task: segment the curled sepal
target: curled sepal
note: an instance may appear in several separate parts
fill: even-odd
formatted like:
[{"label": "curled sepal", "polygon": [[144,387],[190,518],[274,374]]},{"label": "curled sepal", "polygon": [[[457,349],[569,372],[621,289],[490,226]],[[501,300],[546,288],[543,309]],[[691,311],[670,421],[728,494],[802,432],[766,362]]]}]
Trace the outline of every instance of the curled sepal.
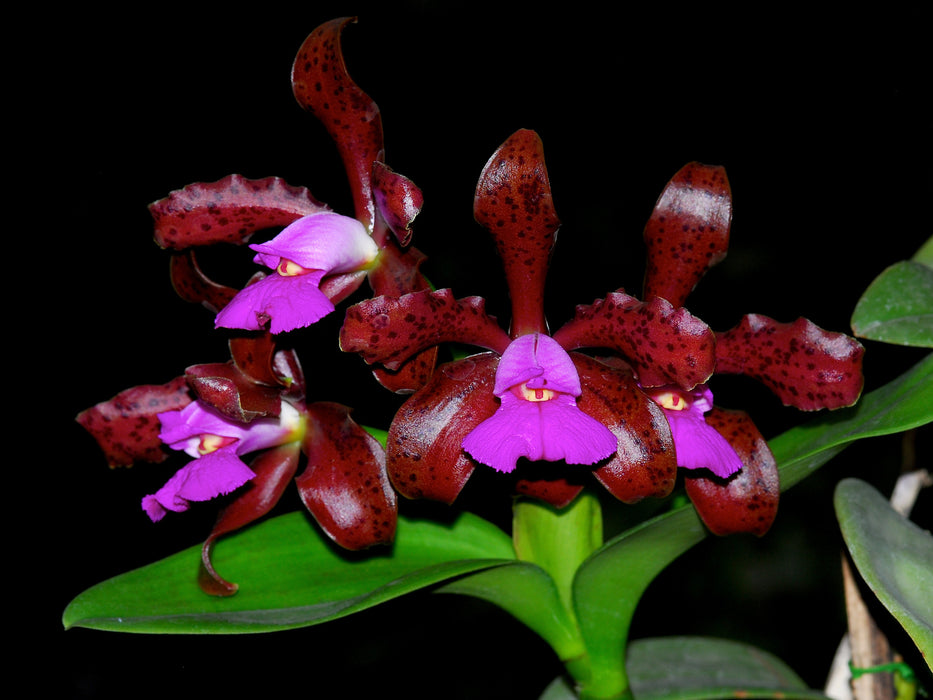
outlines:
[{"label": "curled sepal", "polygon": [[731,189],[724,168],[694,162],[686,165],[671,179],[660,196],[644,230],[644,238],[647,249],[647,263],[643,297],[658,296],[666,299],[676,306],[681,306],[707,270],[725,257],[728,247],[732,213]]},{"label": "curled sepal", "polygon": [[374,163],[382,158],[384,139],[380,111],[374,101],[359,88],[348,74],[342,53],[341,36],[343,28],[354,18],[338,18],[322,24],[309,35],[300,48],[294,61],[291,78],[294,96],[300,105],[320,120],[336,144],[348,175],[357,218],[372,232],[375,221],[372,176]]},{"label": "curled sepal", "polygon": [[715,334],[705,323],[682,308],[676,308],[663,298],[656,297],[644,302],[618,290],[588,306],[578,305],[574,317],[554,333],[554,339],[568,350],[586,347],[611,349],[620,353],[636,372],[639,383],[643,386],[660,386],[673,383],[687,391],[707,381],[715,369]]},{"label": "curled sepal", "polygon": [[193,303],[200,304],[210,311],[215,314],[225,307],[238,291],[237,289],[217,283],[206,276],[198,264],[195,255],[194,248],[185,251],[173,253],[170,260],[170,278],[174,289],[181,299]]},{"label": "curled sepal", "polygon": [[215,570],[211,559],[214,544],[221,536],[237,530],[264,516],[275,506],[297,470],[300,452],[300,443],[295,442],[276,447],[261,453],[249,464],[255,476],[237,492],[238,496],[221,511],[209,536],[202,546],[201,561],[198,577],[199,586],[209,595],[226,596],[234,594],[238,588],[237,584],[226,580]]},{"label": "curled sepal", "polygon": [[478,181],[474,202],[474,217],[492,236],[503,264],[512,304],[511,336],[516,337],[527,334],[547,332],[544,310],[544,290],[549,259],[560,223],[554,206],[540,138],[533,130],[519,130],[509,137],[489,159]]},{"label": "curled sepal", "polygon": [[444,342],[461,342],[492,350],[501,354],[509,344],[509,337],[485,310],[485,301],[479,297],[455,299],[449,288],[433,292],[428,290],[408,294],[398,298],[383,296],[361,302],[347,309],[345,320],[340,332],[340,348],[346,352],[357,352],[369,364],[378,363],[395,370],[406,360],[417,352]]},{"label": "curled sepal", "polygon": [[231,337],[228,344],[233,362],[243,377],[256,383],[277,388],[282,391],[282,395],[294,399],[304,398],[305,381],[302,369],[296,352],[291,349],[279,350],[273,335],[267,332],[257,332]]},{"label": "curled sepal", "polygon": [[191,247],[227,243],[239,245],[244,244],[255,231],[267,228],[285,226],[306,215],[329,211],[327,206],[315,200],[306,188],[290,186],[279,178],[274,177],[252,180],[239,175],[231,175],[212,183],[195,183],[174,192],[148,206],[155,223],[155,240],[161,248],[183,250]]},{"label": "curled sepal", "polygon": [[857,401],[863,387],[862,363],[864,348],[858,341],[841,333],[825,331],[803,317],[792,323],[781,323],[762,315],[747,315],[731,330],[716,335],[716,373],[747,375],[765,384],[785,404],[802,410],[833,409],[849,406]]},{"label": "curled sepal", "polygon": [[660,408],[640,392],[630,370],[610,365],[578,353],[572,353],[572,358],[580,376],[583,392],[578,402],[579,408],[598,420],[618,437],[618,451],[608,460],[599,464],[594,473],[598,481],[615,497],[625,503],[634,503],[646,497],[665,497],[671,492],[675,484],[677,468],[672,438],[667,422]]},{"label": "curled sepal", "polygon": [[182,409],[192,401],[185,378],[180,376],[163,385],[143,385],[128,389],[111,398],[79,413],[75,420],[95,438],[111,467],[128,466],[136,462],[160,463],[170,455],[159,437],[160,427],[158,413]]},{"label": "curled sepal", "polygon": [[408,498],[423,498],[452,504],[471,475],[475,465],[462,448],[463,439],[480,423],[494,414],[498,406],[493,390],[499,357],[492,353],[483,353],[441,365],[426,385],[411,396],[397,412],[389,429],[386,446],[388,474],[397,491]]},{"label": "curled sepal", "polygon": [[256,383],[251,377],[245,374],[232,361],[225,363],[212,363],[192,366],[186,369],[186,379],[191,390],[201,402],[210,406],[228,418],[241,423],[247,423],[259,417],[274,417],[280,415],[282,392],[281,387],[271,386]]},{"label": "curled sepal", "polygon": [[412,236],[411,225],[423,206],[423,195],[420,189],[409,179],[395,172],[383,163],[376,161],[373,168],[373,191],[376,206],[400,246],[407,246]]},{"label": "curled sepal", "polygon": [[743,411],[726,410],[715,407],[705,415],[706,421],[726,438],[743,462],[743,469],[726,479],[704,474],[697,470],[685,472],[685,489],[706,527],[715,535],[726,535],[743,532],[761,536],[767,532],[776,517],[780,490],[777,464],[766,442],[748,415]]},{"label": "curled sepal", "polygon": [[394,538],[397,519],[396,497],[386,473],[384,449],[375,438],[350,418],[350,409],[337,403],[319,402],[307,406],[308,428],[303,443],[303,450],[307,458],[307,468],[295,480],[303,502],[325,533],[339,545],[349,550],[360,550],[374,545],[391,543]]}]

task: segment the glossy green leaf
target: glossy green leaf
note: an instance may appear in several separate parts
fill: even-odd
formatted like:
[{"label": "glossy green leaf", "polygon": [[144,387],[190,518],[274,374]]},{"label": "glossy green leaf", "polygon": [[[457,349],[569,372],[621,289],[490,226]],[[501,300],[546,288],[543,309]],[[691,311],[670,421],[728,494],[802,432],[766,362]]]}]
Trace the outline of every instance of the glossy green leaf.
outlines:
[{"label": "glossy green leaf", "polygon": [[468,512],[449,524],[400,517],[394,547],[350,555],[327,541],[309,518],[298,512],[275,518],[222,539],[214,549],[214,563],[241,585],[238,594],[224,599],[203,594],[196,581],[201,546],[195,546],[160,561],[116,577],[92,587],[73,600],[64,613],[63,625],[129,632],[166,633],[233,633],[262,632],[307,626],[338,618],[463,574],[515,560],[510,538],[499,529]]},{"label": "glossy green leaf", "polygon": [[856,568],[879,600],[904,628],[917,645],[929,664],[933,664],[933,535],[899,514],[874,487],[858,479],[848,478],[838,483],[834,497],[834,505],[844,539]]},{"label": "glossy green leaf", "polygon": [[794,485],[854,441],[860,439],[901,432],[933,422],[933,353],[895,380],[862,397],[855,406],[820,415],[806,424],[796,427],[769,441],[769,446],[779,464],[782,491]]},{"label": "glossy green leaf", "polygon": [[933,348],[933,268],[916,260],[898,262],[884,270],[871,284],[857,303],[850,322],[856,336],[889,343]]},{"label": "glossy green leaf", "polygon": [[[627,667],[634,700],[717,700],[730,697],[781,698],[789,700],[825,700],[825,694],[809,688],[796,673],[775,656],[759,648],[733,641],[702,637],[666,637],[637,640],[627,650]],[[579,697],[566,678],[557,678],[545,691],[539,700],[575,700]]]}]

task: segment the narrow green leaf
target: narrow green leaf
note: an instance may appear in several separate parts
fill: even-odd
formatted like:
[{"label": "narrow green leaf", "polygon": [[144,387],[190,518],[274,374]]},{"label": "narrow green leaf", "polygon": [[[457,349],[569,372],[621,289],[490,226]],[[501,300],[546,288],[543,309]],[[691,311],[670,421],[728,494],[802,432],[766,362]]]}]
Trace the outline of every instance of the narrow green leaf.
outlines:
[{"label": "narrow green leaf", "polygon": [[305,514],[297,512],[275,518],[222,539],[214,549],[214,564],[241,584],[238,594],[224,599],[205,595],[196,584],[200,546],[195,546],[160,561],[100,583],[77,596],[66,609],[63,619],[65,628],[76,626],[115,631],[157,633],[236,633],[261,632],[307,626],[338,618],[450,578],[515,559],[510,537],[491,524],[466,512],[449,525],[400,517],[394,547],[350,554],[328,542]]},{"label": "narrow green leaf", "polygon": [[787,666],[773,655],[756,647],[728,640],[700,637],[670,637],[645,639],[633,642],[628,649],[628,670],[635,700],[711,700],[729,697],[778,698],[807,700],[826,699],[822,693],[811,689]]},{"label": "narrow green leaf", "polygon": [[857,336],[889,343],[933,348],[933,268],[914,260],[899,262],[885,269],[870,285],[856,305],[851,321],[852,328]]},{"label": "narrow green leaf", "polygon": [[855,406],[824,414],[803,425],[796,427],[769,441],[769,446],[779,464],[782,491],[790,488],[855,440],[906,431],[933,421],[933,354],[930,354],[897,379],[862,397]]},{"label": "narrow green leaf", "polygon": [[879,600],[900,623],[916,644],[933,670],[933,535],[899,514],[874,487],[858,479],[848,478],[838,483],[834,497],[834,503],[842,534],[856,568]]}]

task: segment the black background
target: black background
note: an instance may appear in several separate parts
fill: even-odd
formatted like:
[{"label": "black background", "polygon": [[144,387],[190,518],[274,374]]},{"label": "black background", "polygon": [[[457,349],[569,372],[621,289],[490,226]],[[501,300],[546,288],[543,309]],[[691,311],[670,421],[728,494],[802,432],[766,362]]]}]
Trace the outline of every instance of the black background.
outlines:
[{"label": "black background", "polygon": [[[293,101],[289,80],[291,62],[306,34],[333,16],[360,16],[343,34],[350,75],[382,108],[389,165],[421,186],[426,202],[415,228],[415,244],[430,257],[423,270],[439,286],[451,286],[457,296],[483,295],[494,315],[508,318],[506,291],[492,247],[471,217],[473,187],[488,156],[517,128],[535,128],[543,140],[557,209],[563,224],[549,278],[547,305],[552,328],[569,318],[574,308],[619,287],[639,293],[644,255],[640,232],[666,180],[691,159],[727,166],[736,209],[729,257],[703,279],[688,307],[718,330],[752,311],[789,321],[803,314],[826,329],[846,331],[858,295],[885,266],[910,256],[930,234],[928,63],[919,39],[920,11],[860,13],[640,9],[603,11],[585,1],[546,11],[538,3],[320,2],[293,8],[152,8],[138,14],[83,9],[34,18],[14,73],[24,97],[11,105],[27,158],[20,164],[19,240],[27,240],[25,282],[12,280],[10,324],[26,323],[10,367],[29,456],[15,458],[10,471],[23,478],[10,535],[25,547],[17,574],[29,600],[23,628],[38,644],[23,651],[53,673],[36,677],[37,686],[65,682],[61,697],[108,697],[202,691],[242,695],[290,690],[366,698],[388,689],[416,698],[534,698],[561,668],[545,644],[500,611],[467,599],[418,596],[317,628],[248,638],[155,637],[60,629],[59,616],[69,600],[92,584],[203,540],[215,511],[206,505],[153,526],[139,509],[139,498],[165,482],[171,466],[109,471],[95,444],[72,419],[79,411],[132,385],[166,382],[191,364],[224,360],[226,347],[206,311],[177,299],[168,280],[166,255],[153,244],[147,204],[193,181],[211,181],[235,172],[251,177],[278,176],[349,214],[349,194],[341,164],[322,127]],[[833,484],[853,473],[889,492],[902,458],[900,437],[874,439],[845,453],[784,496],[777,525],[766,538],[709,539],[667,569],[648,592],[636,617],[634,636],[692,633],[720,635],[758,644],[787,660],[812,686],[821,686],[844,625],[839,570],[840,541],[831,506]],[[298,337],[314,397],[352,405],[360,422],[381,426],[399,399],[379,390],[360,361],[336,351],[337,315]],[[805,419],[755,384],[725,380],[713,387],[722,406],[749,410],[766,437]],[[898,375],[924,353],[867,341],[866,372],[868,390]],[[507,499],[497,493],[488,510],[507,519]],[[928,434],[918,436],[919,456],[929,456]],[[917,516],[929,518],[927,496]]]}]

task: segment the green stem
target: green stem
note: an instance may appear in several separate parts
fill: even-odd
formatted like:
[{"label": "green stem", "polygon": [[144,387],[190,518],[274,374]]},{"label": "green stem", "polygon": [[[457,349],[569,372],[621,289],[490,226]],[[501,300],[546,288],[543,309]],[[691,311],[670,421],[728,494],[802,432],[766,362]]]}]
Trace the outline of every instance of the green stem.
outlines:
[{"label": "green stem", "polygon": [[[573,597],[573,584],[577,570],[590,554],[603,544],[602,513],[598,498],[584,491],[572,504],[559,510],[537,500],[518,500],[513,507],[513,540],[518,560],[536,564],[548,573],[555,583],[566,617],[571,620],[574,628],[578,630]],[[561,658],[568,672],[585,694],[599,689],[590,688],[592,677],[591,661],[580,636],[579,648],[570,656],[565,648]],[[588,698],[605,697],[600,695],[584,694]]]}]

